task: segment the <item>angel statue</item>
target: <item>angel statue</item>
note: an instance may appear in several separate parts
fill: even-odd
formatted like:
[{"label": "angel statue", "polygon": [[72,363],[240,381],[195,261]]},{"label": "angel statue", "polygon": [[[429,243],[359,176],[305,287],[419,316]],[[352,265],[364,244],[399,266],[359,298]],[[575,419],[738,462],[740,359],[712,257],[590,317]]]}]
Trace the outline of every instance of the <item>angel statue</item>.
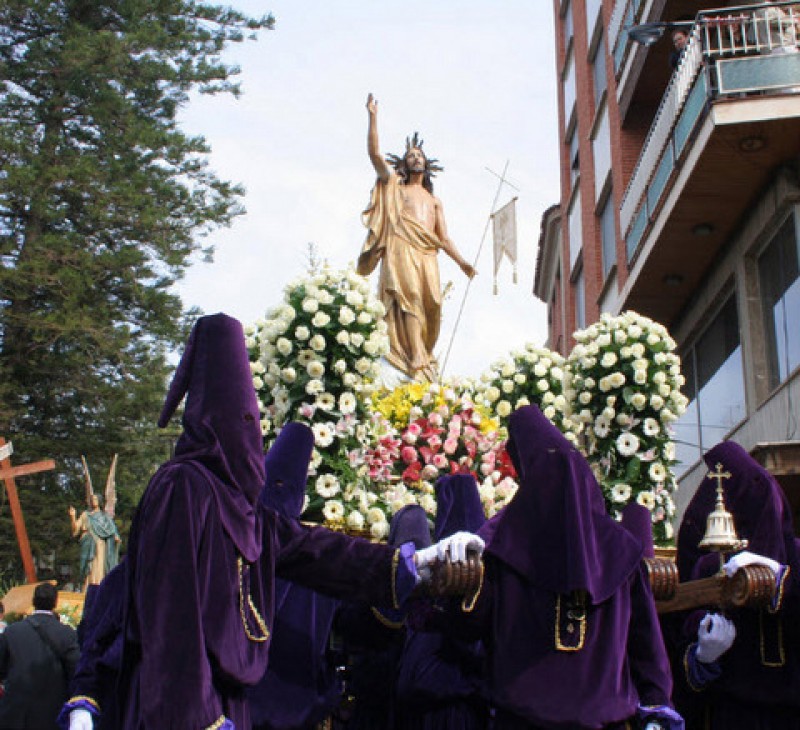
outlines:
[{"label": "angel statue", "polygon": [[87,508],[76,520],[76,509],[70,505],[69,512],[73,537],[79,537],[80,545],[80,581],[84,591],[89,584],[99,584],[108,572],[117,565],[119,548],[121,539],[113,519],[116,501],[115,478],[117,455],[114,455],[107,479],[105,491],[105,509],[101,508],[101,497],[93,491],[89,470],[85,458],[81,457],[83,462],[86,490],[86,500]]}]

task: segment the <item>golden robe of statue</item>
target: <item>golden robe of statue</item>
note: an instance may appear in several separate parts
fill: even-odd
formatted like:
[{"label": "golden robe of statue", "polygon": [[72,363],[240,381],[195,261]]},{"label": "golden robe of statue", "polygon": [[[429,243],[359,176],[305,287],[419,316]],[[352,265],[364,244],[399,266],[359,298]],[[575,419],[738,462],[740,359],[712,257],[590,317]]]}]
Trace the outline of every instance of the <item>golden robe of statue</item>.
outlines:
[{"label": "golden robe of statue", "polygon": [[447,234],[441,202],[432,193],[431,175],[440,169],[433,160],[427,159],[422,149],[422,142],[415,133],[413,140],[408,140],[404,157],[392,157],[395,173],[379,151],[377,128],[377,103],[370,94],[367,103],[369,116],[368,152],[378,177],[372,192],[370,204],[363,216],[368,235],[358,260],[357,270],[360,275],[368,275],[380,264],[379,295],[386,309],[385,317],[390,341],[390,352],[387,358],[391,364],[411,377],[422,376],[429,380],[435,380],[438,368],[432,352],[440,332],[442,298],[437,255],[440,249],[445,251],[470,278],[476,271],[460,254]]},{"label": "golden robe of statue", "polygon": [[[363,215],[364,224],[368,229],[368,236],[358,260],[358,274],[370,275],[380,260],[379,296],[386,310],[385,320],[388,326],[391,350],[386,359],[396,368],[412,376],[416,370],[422,370],[425,375],[432,375],[435,367],[432,351],[439,336],[441,317],[441,290],[437,254],[442,245],[438,238],[403,211],[403,200],[400,179],[393,173],[386,182],[378,180],[372,192],[370,205]],[[412,317],[418,322],[427,360],[421,367],[415,368],[411,362],[412,340],[407,325],[407,317]]]}]

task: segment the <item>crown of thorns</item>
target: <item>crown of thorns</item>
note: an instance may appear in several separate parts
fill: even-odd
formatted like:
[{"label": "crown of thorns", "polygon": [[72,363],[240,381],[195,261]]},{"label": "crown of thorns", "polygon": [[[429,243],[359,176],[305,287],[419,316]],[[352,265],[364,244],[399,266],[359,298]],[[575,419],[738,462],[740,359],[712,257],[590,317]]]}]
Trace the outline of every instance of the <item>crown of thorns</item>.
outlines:
[{"label": "crown of thorns", "polygon": [[[414,132],[413,136],[406,138],[406,142],[405,153],[401,156],[388,153],[387,158],[392,165],[397,170],[403,170],[405,167],[405,157],[411,149],[417,148],[422,150],[424,142],[419,136],[418,132]],[[444,168],[438,164],[438,160],[434,158],[430,158],[425,154],[423,149],[426,173],[433,177],[437,173],[443,171]]]}]

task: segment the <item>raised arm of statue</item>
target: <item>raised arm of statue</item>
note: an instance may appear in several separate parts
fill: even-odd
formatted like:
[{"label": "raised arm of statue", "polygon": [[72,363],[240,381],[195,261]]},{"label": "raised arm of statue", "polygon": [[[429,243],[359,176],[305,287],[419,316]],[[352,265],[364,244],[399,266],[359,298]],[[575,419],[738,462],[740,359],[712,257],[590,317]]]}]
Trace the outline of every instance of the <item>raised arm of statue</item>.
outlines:
[{"label": "raised arm of statue", "polygon": [[377,121],[377,101],[371,93],[369,93],[366,105],[368,113],[368,131],[367,142],[368,154],[378,177],[381,181],[386,182],[392,173],[385,159],[381,153],[378,140]]},{"label": "raised arm of statue", "polygon": [[443,207],[440,200],[436,197],[435,202],[436,217],[435,224],[435,232],[441,243],[442,248],[449,257],[455,261],[469,279],[474,277],[477,272],[473,266],[467,262],[460,253],[453,242],[449,237],[447,232],[443,210]]}]

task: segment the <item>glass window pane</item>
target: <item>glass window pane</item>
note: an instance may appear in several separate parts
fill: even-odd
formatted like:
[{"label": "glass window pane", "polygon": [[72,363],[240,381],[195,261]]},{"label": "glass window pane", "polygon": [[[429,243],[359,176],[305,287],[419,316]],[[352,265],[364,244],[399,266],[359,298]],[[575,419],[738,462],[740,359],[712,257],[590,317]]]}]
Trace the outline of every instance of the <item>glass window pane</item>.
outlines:
[{"label": "glass window pane", "polygon": [[698,392],[698,403],[702,450],[706,451],[721,441],[728,432],[745,417],[744,376],[735,297],[731,297],[695,345],[696,381]]},{"label": "glass window pane", "polygon": [[800,269],[798,251],[798,238],[795,227],[794,216],[790,216],[758,260],[759,275],[767,348],[770,388],[778,387],[800,363],[800,329],[797,325],[797,314],[800,310]]},{"label": "glass window pane", "polygon": [[600,215],[600,223],[602,243],[602,254],[603,272],[604,280],[607,275],[616,261],[616,237],[614,219],[614,207],[613,196],[610,191]]},{"label": "glass window pane", "polygon": [[594,97],[595,101],[595,108],[599,104],[603,93],[606,90],[605,37],[603,36],[598,44],[593,62]]},{"label": "glass window pane", "polygon": [[574,196],[571,206],[568,213],[568,228],[570,259],[570,271],[573,270],[577,261],[582,248],[582,224],[581,195],[579,189]]},{"label": "glass window pane", "polygon": [[586,327],[585,294],[585,289],[584,274],[582,270],[574,281],[575,303],[576,329],[582,329]]}]

